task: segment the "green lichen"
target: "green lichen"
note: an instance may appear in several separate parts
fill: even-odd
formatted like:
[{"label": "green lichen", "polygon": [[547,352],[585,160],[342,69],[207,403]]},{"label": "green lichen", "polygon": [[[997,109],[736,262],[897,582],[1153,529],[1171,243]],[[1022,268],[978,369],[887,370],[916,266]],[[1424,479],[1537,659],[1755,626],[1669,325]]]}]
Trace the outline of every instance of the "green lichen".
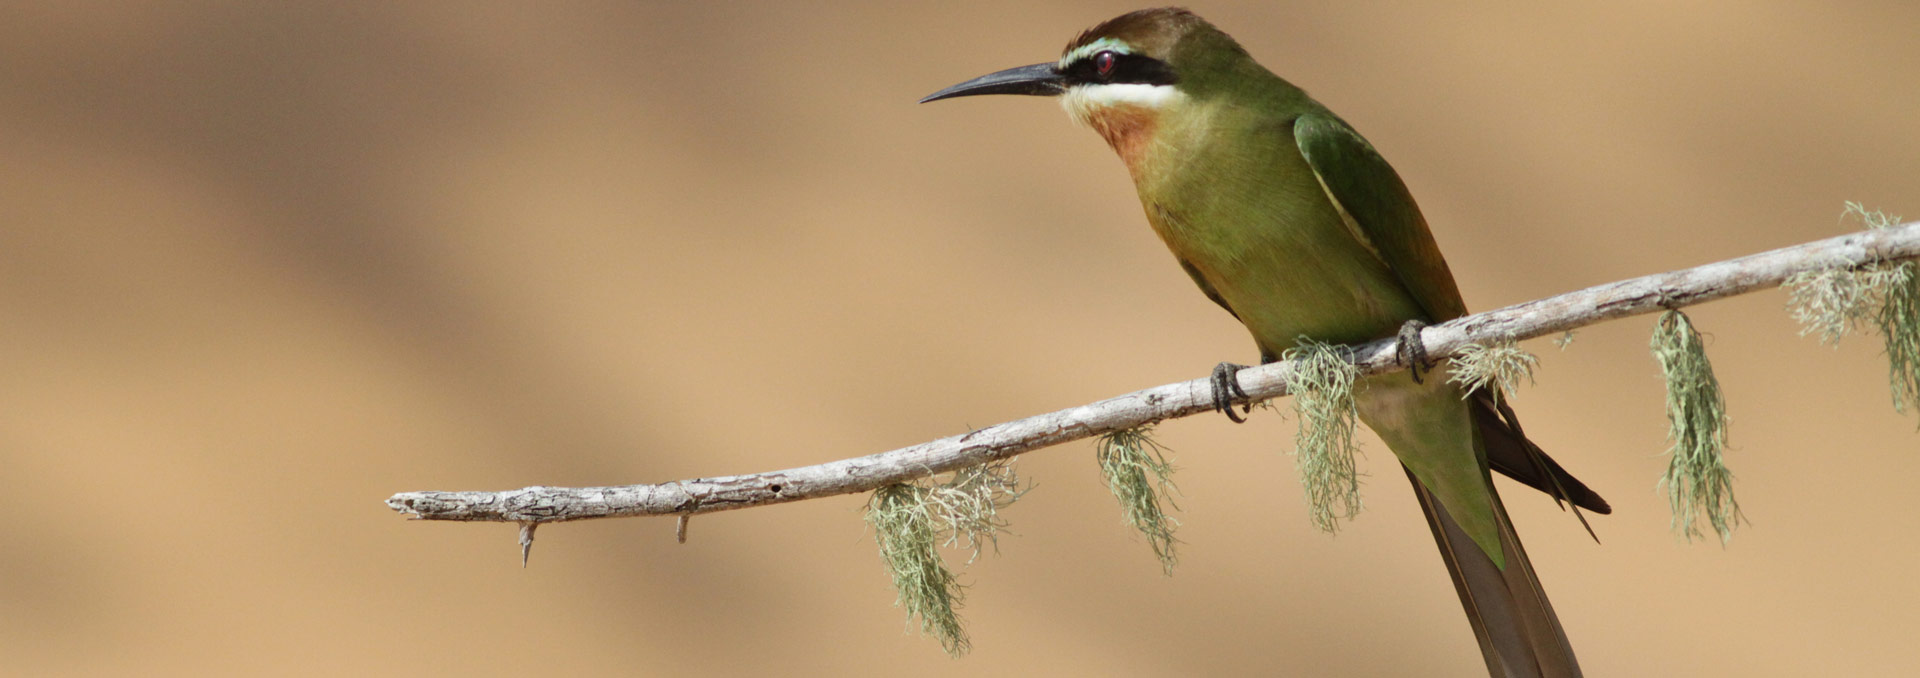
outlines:
[{"label": "green lichen", "polygon": [[1166,575],[1171,575],[1177,562],[1175,531],[1180,522],[1168,514],[1167,507],[1178,509],[1170,494],[1176,490],[1170,478],[1176,468],[1166,459],[1165,450],[1151,439],[1151,426],[1113,432],[1100,437],[1097,444],[1096,457],[1109,489],[1120,504],[1125,522],[1146,538]]},{"label": "green lichen", "polygon": [[1879,284],[1883,297],[1874,321],[1883,339],[1889,366],[1889,378],[1895,410],[1904,413],[1911,406],[1920,411],[1920,266],[1909,260],[1896,266],[1884,267]]},{"label": "green lichen", "polygon": [[1354,437],[1357,427],[1357,411],[1353,393],[1359,372],[1338,347],[1302,338],[1297,347],[1286,351],[1282,358],[1293,363],[1294,371],[1290,384],[1294,412],[1297,416],[1296,461],[1308,504],[1310,521],[1318,528],[1329,533],[1337,532],[1340,520],[1355,518],[1361,509]]},{"label": "green lichen", "polygon": [[1530,385],[1533,381],[1533,369],[1538,365],[1538,357],[1519,347],[1516,340],[1510,337],[1487,345],[1473,343],[1465,344],[1451,360],[1452,366],[1450,382],[1460,385],[1467,396],[1476,391],[1486,390],[1498,402],[1504,394],[1513,391],[1524,378]]},{"label": "green lichen", "polygon": [[[1789,290],[1789,312],[1802,326],[1801,335],[1817,334],[1823,344],[1836,345],[1840,339],[1861,326],[1871,326],[1880,335],[1888,362],[1891,394],[1895,410],[1904,413],[1911,407],[1920,406],[1920,266],[1913,261],[1897,262],[1875,261],[1853,267],[1841,262],[1790,276],[1783,285]],[[1855,218],[1870,229],[1888,229],[1899,224],[1901,217],[1867,209],[1858,202],[1846,202],[1842,219]]]},{"label": "green lichen", "polygon": [[945,563],[938,548],[942,545],[972,550],[968,564],[977,559],[987,545],[997,546],[997,536],[1008,524],[997,513],[1024,493],[1010,464],[995,462],[958,471],[944,482],[902,483],[878,488],[867,504],[866,520],[875,533],[880,555],[897,591],[896,604],[906,610],[909,622],[918,616],[922,631],[937,637],[948,654],[957,657],[970,650],[970,642],[956,610],[963,603],[965,589]]},{"label": "green lichen", "polygon": [[1671,309],[1659,317],[1649,346],[1663,373],[1667,388],[1666,404],[1672,444],[1669,468],[1660,482],[1668,491],[1675,531],[1689,540],[1703,536],[1698,523],[1707,522],[1723,544],[1730,538],[1732,530],[1744,520],[1733,492],[1733,475],[1723,460],[1727,441],[1727,418],[1724,399],[1698,333],[1685,314]]}]

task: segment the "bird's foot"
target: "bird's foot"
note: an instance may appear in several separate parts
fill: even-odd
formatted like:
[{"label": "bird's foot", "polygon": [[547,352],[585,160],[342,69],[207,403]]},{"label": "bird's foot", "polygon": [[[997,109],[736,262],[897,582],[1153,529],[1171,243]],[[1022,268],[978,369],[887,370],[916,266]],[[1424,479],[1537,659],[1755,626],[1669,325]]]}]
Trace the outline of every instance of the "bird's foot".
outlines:
[{"label": "bird's foot", "polygon": [[1429,325],[1421,320],[1409,320],[1400,327],[1397,338],[1396,362],[1408,367],[1415,384],[1423,383],[1422,371],[1431,372],[1436,363],[1431,360],[1420,334]]},{"label": "bird's foot", "polygon": [[[1238,382],[1236,374],[1247,366],[1226,362],[1222,362],[1214,369],[1210,379],[1212,385],[1213,403],[1214,409],[1224,414],[1235,423],[1243,423],[1246,418],[1234,412],[1234,399],[1247,399],[1248,395]],[[1243,412],[1250,413],[1252,405],[1250,401],[1243,406]]]}]

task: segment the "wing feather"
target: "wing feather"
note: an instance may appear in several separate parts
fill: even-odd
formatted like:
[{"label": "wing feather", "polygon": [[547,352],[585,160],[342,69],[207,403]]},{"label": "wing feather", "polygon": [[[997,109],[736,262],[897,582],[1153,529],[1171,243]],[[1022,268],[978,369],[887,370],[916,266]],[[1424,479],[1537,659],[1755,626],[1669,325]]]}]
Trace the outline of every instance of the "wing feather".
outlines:
[{"label": "wing feather", "polygon": [[1453,277],[1412,196],[1398,175],[1367,141],[1338,118],[1326,113],[1307,113],[1296,120],[1293,129],[1299,149],[1355,237],[1397,275],[1403,287],[1428,316],[1422,320],[1439,322],[1466,315],[1466,308]]}]

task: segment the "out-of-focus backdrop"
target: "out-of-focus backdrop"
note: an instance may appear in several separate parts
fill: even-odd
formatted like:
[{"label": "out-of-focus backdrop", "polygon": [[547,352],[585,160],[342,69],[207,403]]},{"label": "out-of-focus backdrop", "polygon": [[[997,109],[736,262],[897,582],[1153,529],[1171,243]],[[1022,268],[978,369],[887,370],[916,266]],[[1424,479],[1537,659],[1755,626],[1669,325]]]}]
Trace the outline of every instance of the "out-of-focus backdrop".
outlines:
[{"label": "out-of-focus backdrop", "polygon": [[[1255,358],[1242,329],[1194,290],[1148,230],[1119,161],[1045,99],[1003,97],[914,105],[927,92],[994,69],[1052,59],[1074,33],[1134,6],[1114,3],[445,3],[12,3],[0,11],[0,601],[0,662],[8,675],[756,674],[761,675],[1480,675],[1477,651],[1415,505],[1383,445],[1366,440],[1366,512],[1335,538],[1309,527],[1289,456],[1291,423],[1270,412],[1241,427],[1207,416],[1160,426],[1181,467],[1183,562],[1170,579],[1122,524],[1083,443],[1023,456],[1019,468],[1039,486],[1010,511],[1014,534],[964,572],[973,654],[956,662],[906,627],[852,496],[700,517],[681,547],[668,520],[603,521],[547,528],[523,571],[511,526],[406,522],[380,503],[394,491],[643,482],[774,469],[869,453],[1204,373],[1219,360]],[[1204,3],[1195,8],[1368,134],[1413,187],[1476,310],[1838,234],[1842,201],[1920,215],[1919,4],[1887,3]],[[1871,336],[1828,348],[1798,336],[1776,290],[1695,309],[1733,414],[1731,463],[1750,525],[1725,546],[1677,541],[1655,482],[1665,467],[1662,392],[1643,317],[1584,330],[1564,352],[1541,340],[1538,382],[1515,397],[1530,432],[1617,508],[1594,522],[1600,545],[1543,497],[1508,484],[1509,506],[1591,675],[1912,675],[1919,670],[1920,433],[1890,409],[1882,359]]]}]

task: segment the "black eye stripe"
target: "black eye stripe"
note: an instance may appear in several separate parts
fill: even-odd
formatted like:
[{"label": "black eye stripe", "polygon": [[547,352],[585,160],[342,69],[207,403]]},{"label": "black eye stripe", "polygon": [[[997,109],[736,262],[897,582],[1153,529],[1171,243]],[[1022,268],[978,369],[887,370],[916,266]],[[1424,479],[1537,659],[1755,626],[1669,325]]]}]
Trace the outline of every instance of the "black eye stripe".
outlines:
[{"label": "black eye stripe", "polygon": [[[1062,72],[1069,84],[1135,84],[1168,85],[1176,83],[1178,79],[1167,63],[1147,56],[1104,51],[1080,58],[1069,64]],[[1099,70],[1097,62],[1100,54],[1111,54],[1113,59],[1111,71],[1103,75]]]}]

